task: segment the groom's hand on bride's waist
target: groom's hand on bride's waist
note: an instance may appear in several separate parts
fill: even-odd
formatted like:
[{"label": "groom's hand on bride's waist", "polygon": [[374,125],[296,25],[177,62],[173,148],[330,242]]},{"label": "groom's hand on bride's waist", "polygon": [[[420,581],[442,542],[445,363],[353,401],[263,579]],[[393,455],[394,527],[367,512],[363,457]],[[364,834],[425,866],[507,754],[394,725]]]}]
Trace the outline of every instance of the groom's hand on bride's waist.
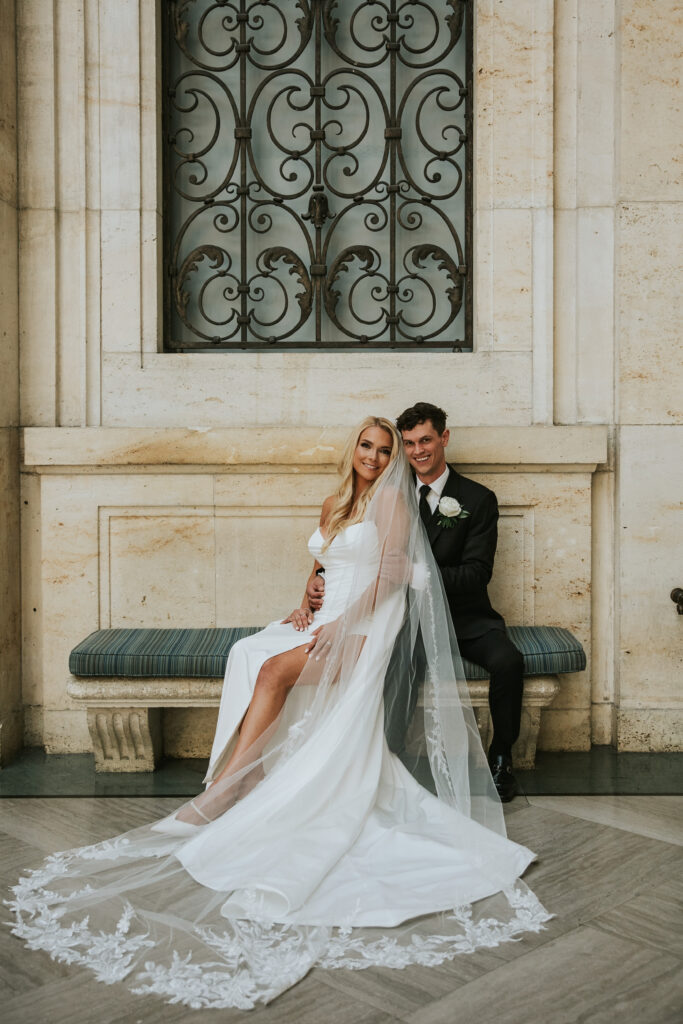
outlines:
[{"label": "groom's hand on bride's waist", "polygon": [[322,606],[325,592],[325,585],[324,576],[313,573],[309,578],[306,590],[309,606],[314,612],[319,610]]}]

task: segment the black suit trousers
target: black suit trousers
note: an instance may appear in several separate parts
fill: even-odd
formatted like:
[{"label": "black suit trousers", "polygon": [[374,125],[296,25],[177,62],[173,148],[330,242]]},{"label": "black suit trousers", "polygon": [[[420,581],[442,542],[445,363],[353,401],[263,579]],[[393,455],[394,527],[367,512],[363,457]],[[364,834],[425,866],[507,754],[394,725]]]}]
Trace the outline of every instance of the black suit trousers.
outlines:
[{"label": "black suit trousers", "polygon": [[[462,656],[486,669],[490,675],[489,702],[494,733],[489,753],[491,757],[499,755],[510,757],[512,746],[519,735],[523,689],[523,657],[503,629],[493,629],[476,638],[459,640],[459,648]],[[410,680],[400,679],[396,670],[398,643],[395,648],[386,674],[384,692],[385,732],[389,748],[396,754],[403,755],[407,731],[414,713],[424,672],[424,653],[419,635]]]},{"label": "black suit trousers", "polygon": [[501,755],[511,757],[511,749],[519,734],[523,692],[523,677],[524,665],[523,658],[504,630],[494,629],[478,637],[470,639],[464,638],[458,640],[461,656],[486,669],[490,674],[489,703],[493,728],[493,738],[489,752],[490,757]]}]

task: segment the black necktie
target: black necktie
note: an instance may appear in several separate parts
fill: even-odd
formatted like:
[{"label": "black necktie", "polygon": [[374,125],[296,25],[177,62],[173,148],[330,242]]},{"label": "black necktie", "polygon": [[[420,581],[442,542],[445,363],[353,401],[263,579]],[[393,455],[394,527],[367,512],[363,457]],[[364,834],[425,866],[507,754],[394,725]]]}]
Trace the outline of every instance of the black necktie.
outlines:
[{"label": "black necktie", "polygon": [[430,485],[424,483],[420,488],[419,508],[420,516],[425,526],[429,525],[432,515],[431,509],[427,500],[427,496],[431,489]]}]

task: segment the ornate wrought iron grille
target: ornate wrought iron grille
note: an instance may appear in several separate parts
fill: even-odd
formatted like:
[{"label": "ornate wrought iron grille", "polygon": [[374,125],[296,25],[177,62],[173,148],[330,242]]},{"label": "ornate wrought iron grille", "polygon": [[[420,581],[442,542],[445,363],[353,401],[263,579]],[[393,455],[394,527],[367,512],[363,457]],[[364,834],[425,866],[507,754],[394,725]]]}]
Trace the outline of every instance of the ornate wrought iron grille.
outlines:
[{"label": "ornate wrought iron grille", "polygon": [[165,4],[165,212],[166,347],[175,351],[218,349],[471,349],[471,16],[470,0],[174,0]]}]

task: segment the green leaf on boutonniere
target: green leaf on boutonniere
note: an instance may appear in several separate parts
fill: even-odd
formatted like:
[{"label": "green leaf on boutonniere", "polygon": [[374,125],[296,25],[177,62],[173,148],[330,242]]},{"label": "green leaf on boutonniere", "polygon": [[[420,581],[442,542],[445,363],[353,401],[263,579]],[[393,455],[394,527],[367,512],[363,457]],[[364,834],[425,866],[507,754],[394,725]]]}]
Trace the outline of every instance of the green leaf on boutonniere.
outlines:
[{"label": "green leaf on boutonniere", "polygon": [[447,516],[442,513],[439,514],[437,521],[439,526],[444,529],[450,529],[455,527],[457,521],[471,516],[469,512],[465,510],[461,510],[457,515]]}]

